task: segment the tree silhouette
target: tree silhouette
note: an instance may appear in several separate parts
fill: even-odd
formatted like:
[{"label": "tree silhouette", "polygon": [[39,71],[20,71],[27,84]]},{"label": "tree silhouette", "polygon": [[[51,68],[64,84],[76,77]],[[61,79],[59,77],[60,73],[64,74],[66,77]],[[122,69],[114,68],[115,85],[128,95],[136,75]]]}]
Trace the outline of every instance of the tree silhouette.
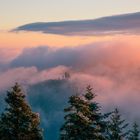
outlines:
[{"label": "tree silhouette", "polygon": [[133,125],[132,131],[131,129],[130,131],[130,135],[128,139],[129,140],[139,140],[139,133],[140,133],[138,124],[135,122]]},{"label": "tree silhouette", "polygon": [[7,96],[5,99],[7,106],[5,109],[5,111],[1,114],[0,121],[0,140],[42,140],[42,131],[39,127],[40,122],[39,115],[39,114],[32,112],[32,111],[30,107],[25,100],[25,95],[22,91],[20,86],[16,83],[14,87],[9,91],[7,92]]},{"label": "tree silhouette", "polygon": [[80,96],[76,95],[72,96],[69,98],[69,102],[67,102],[71,105],[65,109],[64,110],[66,114],[64,120],[65,118],[65,122],[63,126],[61,127],[60,131],[60,139],[63,140],[105,140],[105,134],[104,136],[105,131],[105,127],[106,123],[104,120],[104,115],[101,114],[99,104],[94,101],[93,101],[96,95],[92,91],[92,89],[89,85],[86,89],[86,93],[84,95]]},{"label": "tree silhouette", "polygon": [[111,119],[109,125],[109,132],[108,130],[109,134],[109,139],[112,140],[121,140],[127,137],[128,133],[129,132],[124,130],[127,128],[128,124],[124,122],[126,121],[121,119],[121,115],[119,114],[119,110],[116,108],[111,116]]}]

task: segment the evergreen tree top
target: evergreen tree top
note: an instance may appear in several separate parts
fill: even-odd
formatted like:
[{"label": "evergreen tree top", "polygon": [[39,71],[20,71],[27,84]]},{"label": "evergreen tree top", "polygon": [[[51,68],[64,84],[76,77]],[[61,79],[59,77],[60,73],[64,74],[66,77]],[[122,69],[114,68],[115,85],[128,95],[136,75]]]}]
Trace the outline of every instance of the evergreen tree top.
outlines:
[{"label": "evergreen tree top", "polygon": [[3,112],[0,118],[0,138],[3,138],[3,140],[7,140],[8,137],[8,140],[42,140],[42,131],[39,127],[40,122],[39,115],[36,113],[32,112],[31,107],[30,107],[25,99],[25,95],[20,86],[17,82],[14,87],[12,87],[10,91],[7,92],[7,97],[5,98],[6,104],[7,102],[7,107],[5,108],[5,112]]},{"label": "evergreen tree top", "polygon": [[139,140],[139,134],[140,132],[138,124],[135,122],[134,122],[132,130],[130,130],[130,135],[128,139],[129,140]]},{"label": "evergreen tree top", "polygon": [[127,136],[129,133],[129,131],[126,131],[126,129],[128,125],[128,123],[125,123],[125,120],[121,118],[121,116],[118,109],[116,108],[112,114],[110,118],[109,127],[109,132],[108,130],[110,137],[110,139],[113,140],[120,140],[126,137],[127,137]]},{"label": "evergreen tree top", "polygon": [[97,103],[93,100],[95,98],[95,94],[92,91],[92,89],[89,85],[86,89],[86,92],[82,96],[74,95],[70,97],[68,103],[70,104],[69,107],[68,107],[63,110],[67,113],[64,118],[65,119],[65,123],[63,125],[60,130],[61,131],[60,138],[62,140],[101,140],[105,140],[105,129],[106,123],[102,114],[99,110],[100,110],[100,108]]},{"label": "evergreen tree top", "polygon": [[93,89],[89,84],[86,89],[86,92],[84,96],[86,99],[90,101],[91,100],[96,97],[95,93],[92,92]]}]

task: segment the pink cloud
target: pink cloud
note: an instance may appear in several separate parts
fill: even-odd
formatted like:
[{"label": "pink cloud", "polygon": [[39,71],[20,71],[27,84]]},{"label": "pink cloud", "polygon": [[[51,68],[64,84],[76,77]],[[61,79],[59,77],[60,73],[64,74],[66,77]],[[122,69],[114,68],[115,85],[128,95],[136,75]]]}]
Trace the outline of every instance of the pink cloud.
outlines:
[{"label": "pink cloud", "polygon": [[[94,87],[97,92],[98,96],[97,98],[99,102],[101,102],[105,109],[112,108],[118,106],[130,115],[130,119],[132,119],[131,115],[132,111],[136,119],[136,116],[140,116],[139,112],[134,110],[139,109],[140,97],[140,61],[140,40],[139,42],[140,36],[128,36],[123,35],[119,36],[113,36],[112,39],[110,38],[107,40],[99,40],[89,45],[85,45],[74,47],[68,47],[56,49],[50,47],[48,52],[48,47],[26,49],[22,52],[21,50],[20,54],[15,61],[18,61],[18,65],[14,65],[5,71],[0,71],[0,79],[4,79],[0,81],[0,88],[4,89],[12,85],[16,80],[22,84],[35,84],[47,80],[52,79],[56,79],[61,77],[65,71],[69,71],[71,75],[70,82],[74,83],[74,84],[80,91],[85,89],[86,85],[90,84]],[[37,64],[45,65],[50,67],[45,67],[39,70],[39,69]],[[30,61],[29,65],[26,63]],[[37,50],[40,49],[40,51]]]},{"label": "pink cloud", "polygon": [[48,80],[53,79],[57,79],[62,78],[63,73],[68,70],[66,69],[69,69],[63,66],[60,66],[50,69],[39,71],[36,67],[32,67],[24,68],[26,67],[13,68],[3,72],[4,71],[0,72],[0,79],[3,79],[0,82],[0,89],[4,89],[8,88],[14,84],[15,82],[19,82],[21,84],[25,86],[26,85],[34,84]]}]

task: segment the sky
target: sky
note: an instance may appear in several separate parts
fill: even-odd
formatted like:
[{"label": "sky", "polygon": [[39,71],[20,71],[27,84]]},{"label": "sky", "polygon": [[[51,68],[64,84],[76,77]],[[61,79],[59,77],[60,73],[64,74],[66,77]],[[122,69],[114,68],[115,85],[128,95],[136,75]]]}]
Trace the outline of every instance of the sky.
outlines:
[{"label": "sky", "polygon": [[14,28],[17,26],[29,23],[41,21],[49,22],[50,21],[60,21],[69,20],[88,19],[93,19],[99,17],[107,16],[117,14],[129,13],[134,12],[138,12],[140,8],[140,1],[138,0],[23,0],[25,1],[19,0],[0,0],[0,17],[1,21],[0,30],[5,30],[9,29]]},{"label": "sky", "polygon": [[[82,91],[89,84],[94,87],[98,94],[97,100],[103,104],[103,109],[109,111],[115,107],[119,107],[127,119],[132,121],[137,120],[140,124],[140,113],[138,112],[140,100],[140,70],[140,16],[140,0],[0,0],[0,17],[1,21],[0,28],[0,80],[0,91],[4,91],[12,86],[14,82],[19,82],[26,89],[31,88],[31,92],[37,87],[36,93],[28,93],[33,95],[32,96],[33,107],[42,113],[46,119],[46,111],[49,111],[48,116],[48,122],[43,120],[46,125],[47,129],[51,131],[52,137],[48,135],[47,140],[55,139],[53,133],[53,127],[57,127],[58,122],[56,122],[55,126],[50,125],[52,120],[59,120],[55,118],[61,114],[63,109],[62,103],[66,103],[67,97],[70,93],[65,96],[67,89],[61,80],[65,72],[69,72],[71,76],[67,83],[73,84],[76,89]],[[53,102],[57,107],[54,106],[54,111],[50,106],[52,105],[49,101],[49,97]],[[58,81],[58,90],[53,87]],[[52,110],[46,110],[46,106],[50,107]],[[61,94],[60,88],[64,91]],[[53,96],[50,95],[52,90],[53,92]],[[57,90],[61,95],[57,94]],[[40,87],[42,91],[40,94]],[[0,96],[4,96],[1,93]]]}]

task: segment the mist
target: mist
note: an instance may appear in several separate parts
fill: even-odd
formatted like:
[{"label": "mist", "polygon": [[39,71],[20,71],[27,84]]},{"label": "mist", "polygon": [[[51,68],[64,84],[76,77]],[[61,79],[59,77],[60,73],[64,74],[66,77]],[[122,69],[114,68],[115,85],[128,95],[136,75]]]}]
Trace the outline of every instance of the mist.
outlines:
[{"label": "mist", "polygon": [[[27,97],[33,109],[41,114],[42,125],[44,129],[46,137],[51,139],[55,139],[58,135],[60,127],[63,121],[63,110],[67,103],[69,96],[78,93],[82,95],[86,87],[86,86],[90,84],[96,92],[97,96],[96,100],[101,104],[103,112],[112,111],[116,106],[120,109],[124,116],[129,122],[133,122],[135,120],[139,121],[140,114],[138,110],[139,109],[140,95],[140,82],[139,78],[140,72],[140,55],[139,57],[140,48],[139,47],[140,43],[130,36],[129,38],[121,39],[113,39],[110,41],[100,41],[86,45],[82,45],[75,47],[70,46],[68,47],[57,48],[48,46],[42,46],[30,48],[26,48],[21,51],[16,57],[11,59],[7,58],[8,61],[1,59],[1,63],[5,66],[1,66],[0,73],[0,84],[1,94],[2,98],[5,97],[6,90],[10,88],[16,82],[22,85],[24,89],[27,93]],[[65,72],[70,73],[70,78],[66,81],[63,77]],[[56,128],[54,136],[53,134],[54,128]]]}]

